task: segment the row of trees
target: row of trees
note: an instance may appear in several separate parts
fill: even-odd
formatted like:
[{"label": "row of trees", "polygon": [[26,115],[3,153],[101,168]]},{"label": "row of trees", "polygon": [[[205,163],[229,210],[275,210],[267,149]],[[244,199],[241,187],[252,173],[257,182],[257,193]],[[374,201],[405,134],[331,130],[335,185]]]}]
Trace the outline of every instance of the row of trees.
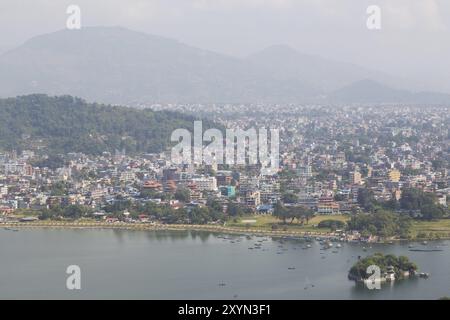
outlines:
[{"label": "row of trees", "polygon": [[[214,221],[221,221],[225,218],[223,212],[216,207],[212,206],[199,207],[195,207],[177,210],[167,205],[160,205],[153,203],[140,204],[134,205],[128,201],[118,201],[111,205],[105,207],[107,213],[111,216],[124,219],[123,212],[127,210],[132,218],[136,218],[141,214],[146,214],[158,220],[168,223],[181,223],[204,224]],[[38,216],[40,220],[45,220],[62,218],[69,219],[76,219],[93,217],[93,210],[87,206],[79,205],[71,205],[67,206],[55,206],[49,209],[41,210]]]},{"label": "row of trees", "polygon": [[355,230],[361,232],[362,236],[376,235],[386,237],[400,236],[402,238],[409,238],[412,224],[412,220],[409,216],[401,215],[389,211],[381,210],[377,211],[377,212],[369,214],[361,214],[353,216],[351,218],[347,223],[349,230]]},{"label": "row of trees", "polygon": [[319,228],[328,228],[332,230],[336,230],[341,229],[341,230],[346,228],[346,223],[342,221],[338,220],[330,219],[325,219],[327,220],[322,220],[318,225]]},{"label": "row of trees", "polygon": [[282,220],[285,225],[289,219],[291,224],[296,220],[302,224],[308,224],[310,219],[314,216],[314,211],[306,207],[302,206],[297,206],[287,207],[281,202],[277,202],[276,206],[275,204],[273,215]]},{"label": "row of trees", "polygon": [[163,205],[151,202],[141,203],[133,203],[128,200],[124,201],[115,201],[113,204],[105,206],[105,211],[114,216],[120,217],[124,210],[129,210],[131,218],[136,218],[141,214],[149,215],[150,216],[157,220],[163,221],[167,223],[182,223],[205,224],[214,221],[222,221],[225,217],[222,209],[222,205],[217,202],[212,201],[208,201],[207,206],[198,206],[188,207],[184,209],[177,209],[173,208],[169,205]]},{"label": "row of trees", "polygon": [[73,219],[78,219],[82,217],[90,216],[93,211],[89,208],[85,206],[79,205],[70,205],[68,206],[55,206],[49,209],[41,210],[38,217],[42,220],[55,219],[62,217],[62,218]]},{"label": "row of trees", "polygon": [[[411,232],[412,220],[409,216],[401,215],[388,211],[380,210],[374,213],[354,215],[347,223],[337,220],[329,219],[321,221],[318,226],[320,228],[329,228],[333,230],[341,229],[360,231],[363,236],[377,235],[383,237],[389,237],[398,236],[402,238],[408,238]],[[302,224],[306,222],[307,225],[309,221],[314,215],[314,211],[302,206],[298,207],[286,207],[280,202],[275,206],[274,215],[281,220],[284,224],[293,223],[295,219]]]},{"label": "row of trees", "polygon": [[428,193],[418,189],[410,188],[406,188],[402,190],[402,194],[399,201],[394,198],[388,201],[382,202],[376,200],[373,191],[362,187],[358,192],[357,202],[366,212],[375,212],[380,209],[394,211],[403,210],[411,213],[420,212],[420,217],[425,220],[430,220],[442,218],[448,213],[445,208],[437,203],[436,195],[432,193]]}]

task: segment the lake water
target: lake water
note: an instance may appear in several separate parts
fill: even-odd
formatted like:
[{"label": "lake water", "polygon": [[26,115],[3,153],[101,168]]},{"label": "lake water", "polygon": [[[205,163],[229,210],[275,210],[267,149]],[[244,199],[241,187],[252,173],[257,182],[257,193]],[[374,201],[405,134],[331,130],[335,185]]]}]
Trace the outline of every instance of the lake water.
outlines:
[{"label": "lake water", "polygon": [[[409,252],[408,244],[374,245],[365,252],[362,245],[344,243],[341,249],[321,250],[320,243],[312,242],[310,249],[302,249],[306,243],[298,240],[282,240],[261,237],[227,236],[235,240],[223,239],[221,235],[197,232],[52,229],[25,229],[15,232],[0,228],[0,299],[7,299],[164,299],[437,299],[443,296],[450,296],[450,241],[430,242],[429,247],[438,245],[445,251],[439,252]],[[381,290],[371,290],[357,285],[347,279],[348,270],[358,257],[376,252],[391,253],[398,255],[405,255],[418,264],[421,271],[431,273],[430,278],[399,281],[394,285],[384,285]],[[78,265],[81,269],[81,290],[70,291],[66,287],[66,268],[70,265]],[[248,249],[257,243],[262,244],[260,249]]]}]

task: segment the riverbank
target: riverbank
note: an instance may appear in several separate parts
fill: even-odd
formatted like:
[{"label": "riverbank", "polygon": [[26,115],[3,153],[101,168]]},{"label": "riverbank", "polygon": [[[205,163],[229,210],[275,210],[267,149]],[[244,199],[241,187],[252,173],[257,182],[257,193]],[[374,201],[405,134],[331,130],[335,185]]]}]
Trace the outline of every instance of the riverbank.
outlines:
[{"label": "riverbank", "polygon": [[[241,227],[234,225],[229,226],[217,225],[202,225],[180,224],[139,223],[133,223],[119,222],[111,223],[96,221],[36,221],[32,222],[4,222],[0,223],[0,227],[13,229],[26,228],[56,228],[79,229],[112,229],[152,231],[204,231],[218,233],[249,235],[253,235],[302,238],[307,237],[325,239],[334,239],[340,236],[334,232],[318,231],[313,231],[312,227],[302,231],[293,229],[283,230],[272,230],[262,227],[260,228],[256,225],[252,227]],[[425,237],[416,237],[408,239],[403,239],[393,238],[380,241],[380,243],[384,243],[396,241],[450,240],[450,236],[445,237],[443,236],[438,238],[434,236],[430,237]]]},{"label": "riverbank", "polygon": [[0,224],[0,227],[7,228],[55,228],[88,229],[112,229],[135,230],[141,230],[156,231],[160,230],[165,231],[205,231],[218,233],[259,235],[289,237],[311,237],[328,239],[338,236],[333,233],[324,233],[308,231],[307,232],[275,230],[253,229],[215,225],[199,225],[177,224],[159,224],[137,223],[131,223],[119,222],[115,223],[97,222],[79,222],[75,221],[71,222],[67,221],[62,222],[56,221],[38,221],[34,222],[5,222]]},{"label": "riverbank", "polygon": [[[274,226],[280,230],[307,232],[316,232],[328,234],[334,232],[329,228],[319,228],[320,223],[325,220],[334,220],[346,223],[350,220],[350,216],[341,214],[339,215],[316,215],[307,222],[301,223],[298,221],[288,221],[284,225],[282,221],[271,215],[250,215],[227,221],[227,226],[232,227],[248,228],[248,230],[256,229],[271,230]],[[410,237],[406,239],[393,238],[385,239],[385,242],[394,241],[413,241],[436,240],[450,240],[450,219],[438,219],[440,220],[427,221],[413,220],[410,232]]]}]

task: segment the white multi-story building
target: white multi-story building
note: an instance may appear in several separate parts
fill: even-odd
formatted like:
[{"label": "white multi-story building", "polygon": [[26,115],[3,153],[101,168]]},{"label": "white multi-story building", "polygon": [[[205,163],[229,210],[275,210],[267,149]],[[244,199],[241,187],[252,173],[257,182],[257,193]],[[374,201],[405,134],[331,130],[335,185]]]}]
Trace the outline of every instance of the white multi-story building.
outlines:
[{"label": "white multi-story building", "polygon": [[124,171],[120,173],[120,180],[123,181],[127,182],[132,181],[135,179],[135,173],[131,171]]},{"label": "white multi-story building", "polygon": [[196,186],[198,191],[216,191],[217,189],[217,181],[215,177],[201,177],[199,178],[193,178],[192,181]]},{"label": "white multi-story building", "polygon": [[251,191],[259,189],[260,180],[256,177],[252,177],[242,176],[239,179],[239,188],[241,193],[243,194],[247,192],[247,191]]},{"label": "white multi-story building", "polygon": [[245,193],[244,201],[246,206],[253,207],[255,208],[261,204],[260,192],[258,191],[249,191]]},{"label": "white multi-story building", "polygon": [[8,186],[4,185],[0,185],[0,196],[2,197],[8,195]]}]

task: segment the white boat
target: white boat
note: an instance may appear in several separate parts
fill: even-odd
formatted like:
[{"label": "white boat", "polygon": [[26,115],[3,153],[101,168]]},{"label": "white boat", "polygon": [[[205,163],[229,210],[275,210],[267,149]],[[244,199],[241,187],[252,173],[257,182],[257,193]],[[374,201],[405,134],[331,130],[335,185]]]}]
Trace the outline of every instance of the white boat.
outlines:
[{"label": "white boat", "polygon": [[324,247],[325,249],[329,249],[329,248],[333,247],[333,243],[329,241],[328,241],[324,243]]}]

